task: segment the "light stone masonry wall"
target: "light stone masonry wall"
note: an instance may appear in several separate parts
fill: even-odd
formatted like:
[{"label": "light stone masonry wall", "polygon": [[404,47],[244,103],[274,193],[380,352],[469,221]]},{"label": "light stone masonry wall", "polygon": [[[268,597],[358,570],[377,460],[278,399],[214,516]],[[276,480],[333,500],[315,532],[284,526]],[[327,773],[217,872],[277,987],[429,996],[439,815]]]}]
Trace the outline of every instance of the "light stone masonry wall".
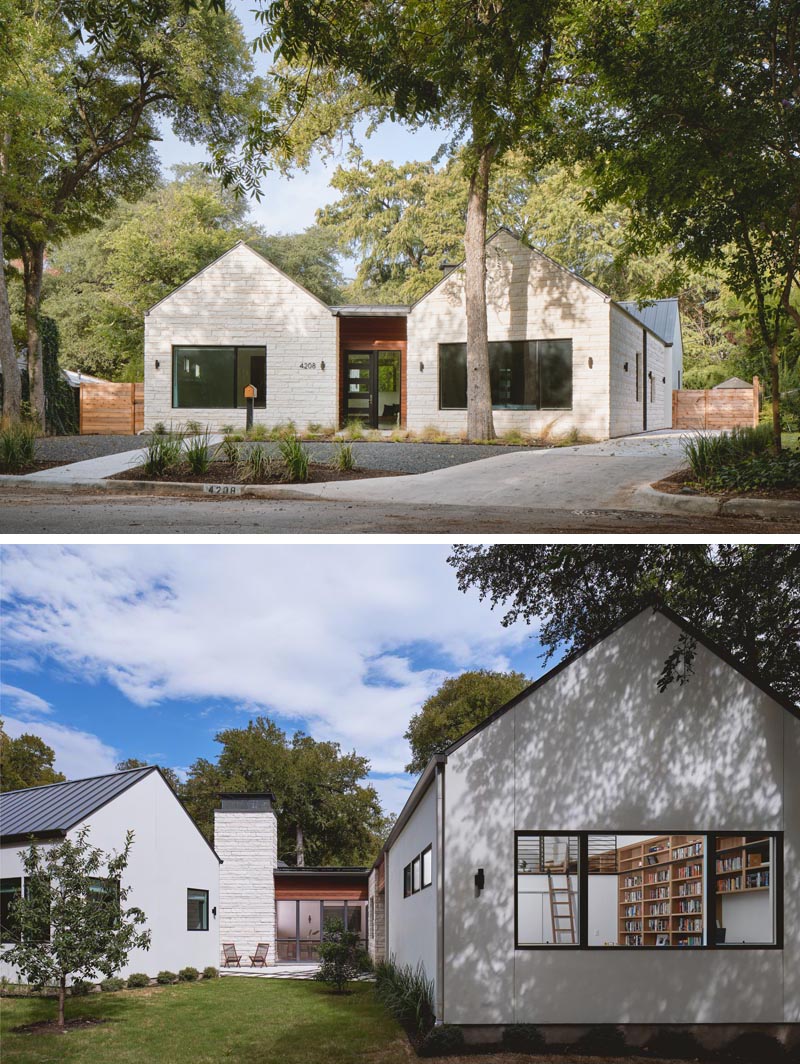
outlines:
[{"label": "light stone masonry wall", "polygon": [[643,427],[643,399],[647,402],[647,430],[671,427],[671,389],[672,371],[670,348],[651,333],[647,333],[647,361],[648,375],[652,372],[655,379],[655,399],[651,401],[650,380],[643,380],[640,400],[636,400],[636,353],[643,354],[643,327],[615,305],[611,305],[610,323],[611,347],[611,377],[610,436],[615,437],[641,432]]},{"label": "light stone masonry wall", "polygon": [[[609,432],[609,301],[603,295],[546,257],[526,247],[505,230],[500,230],[487,244],[487,300],[489,340],[573,339],[573,406],[571,410],[516,411],[496,410],[493,418],[498,434],[513,428],[537,434],[549,427],[554,436],[567,434],[572,428],[589,437],[606,438]],[[466,430],[466,410],[439,410],[438,343],[467,341],[463,266],[449,274],[442,283],[414,307],[408,319],[408,427],[417,431],[431,424],[454,434]]]},{"label": "light stone masonry wall", "polygon": [[[328,307],[243,243],[236,246],[153,308],[145,318],[145,428],[151,428],[158,422],[175,426],[191,418],[215,431],[228,424],[244,428],[246,411],[243,407],[234,409],[172,408],[172,347],[186,345],[265,346],[267,374],[266,408],[254,410],[254,421],[271,426],[293,419],[302,430],[311,422],[330,425],[338,419],[337,380],[337,322]],[[301,363],[315,363],[315,369],[301,369]]]},{"label": "light stone masonry wall", "polygon": [[370,955],[375,964],[385,960],[385,892],[378,892],[377,885],[377,870],[373,868],[368,881],[369,919],[368,950]]},{"label": "light stone masonry wall", "polygon": [[215,848],[223,863],[220,867],[220,907],[219,918],[220,952],[222,942],[233,942],[244,959],[243,966],[249,966],[249,955],[254,953],[258,942],[269,942],[268,964],[274,964],[276,955],[274,870],[277,866],[277,822],[274,812],[229,812],[215,810]]}]

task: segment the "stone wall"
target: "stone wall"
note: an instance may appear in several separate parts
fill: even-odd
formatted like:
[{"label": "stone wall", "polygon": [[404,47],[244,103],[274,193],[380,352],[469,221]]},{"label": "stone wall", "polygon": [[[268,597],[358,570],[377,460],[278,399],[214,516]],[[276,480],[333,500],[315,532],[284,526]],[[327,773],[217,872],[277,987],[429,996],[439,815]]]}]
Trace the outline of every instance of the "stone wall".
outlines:
[{"label": "stone wall", "polygon": [[[672,371],[670,349],[652,333],[647,333],[647,379],[642,380],[638,401],[636,395],[636,365],[637,353],[642,365],[643,326],[615,305],[611,306],[611,403],[610,436],[615,437],[643,431],[643,401],[647,402],[647,430],[671,427],[671,385]],[[653,380],[648,379],[652,372]]]},{"label": "stone wall", "polygon": [[244,959],[243,966],[249,966],[249,955],[254,953],[258,942],[269,942],[268,964],[274,963],[276,954],[274,870],[277,866],[277,822],[274,812],[227,812],[215,810],[214,846],[223,863],[220,867],[219,919],[220,951],[222,942],[233,942]]},{"label": "stone wall", "polygon": [[[497,433],[514,428],[537,434],[547,431],[558,437],[574,428],[587,437],[606,438],[609,433],[609,299],[543,255],[528,248],[503,229],[487,244],[487,303],[489,340],[573,339],[573,406],[571,410],[515,411],[498,409],[493,414]],[[463,267],[451,273],[413,308],[408,320],[408,427],[417,431],[431,424],[456,434],[466,428],[466,410],[439,410],[438,343],[467,341]]]},{"label": "stone wall", "polygon": [[373,869],[369,878],[368,888],[369,910],[368,949],[373,962],[378,963],[385,959],[385,894],[384,890],[378,891],[378,870]]},{"label": "stone wall", "polygon": [[159,422],[174,426],[191,419],[218,431],[224,424],[244,428],[247,411],[243,407],[215,409],[172,408],[172,347],[183,345],[265,346],[267,374],[266,408],[254,410],[254,422],[273,426],[293,419],[302,430],[311,422],[330,425],[337,421],[337,322],[328,307],[244,244],[238,244],[151,310],[145,318],[145,429]]}]

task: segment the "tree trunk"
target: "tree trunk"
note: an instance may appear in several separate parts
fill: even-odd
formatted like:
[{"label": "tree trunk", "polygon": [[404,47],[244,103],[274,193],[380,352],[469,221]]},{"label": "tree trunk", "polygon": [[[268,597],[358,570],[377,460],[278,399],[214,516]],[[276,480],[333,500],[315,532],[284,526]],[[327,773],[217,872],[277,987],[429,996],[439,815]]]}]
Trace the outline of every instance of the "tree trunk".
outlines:
[{"label": "tree trunk", "polygon": [[63,1031],[65,1024],[65,1007],[66,985],[66,978],[62,975],[60,979],[58,991],[58,1027]]},{"label": "tree trunk", "polygon": [[296,829],[296,863],[298,867],[304,867],[304,841],[303,830],[300,824],[297,824]]},{"label": "tree trunk", "polygon": [[776,454],[781,453],[781,432],[780,399],[779,354],[779,345],[777,339],[769,347],[770,359],[771,403],[772,411],[773,437]]},{"label": "tree trunk", "polygon": [[29,380],[30,400],[34,418],[42,430],[46,429],[45,418],[45,398],[41,339],[39,317],[39,310],[44,264],[45,246],[43,242],[35,242],[26,246],[23,251],[25,297],[24,301],[27,345],[27,359]]},{"label": "tree trunk", "polygon": [[478,151],[477,164],[470,178],[465,233],[465,280],[467,335],[467,435],[470,440],[487,440],[496,437],[493,423],[489,363],[486,294],[486,231],[490,168],[495,151],[491,145],[485,145]]},{"label": "tree trunk", "polygon": [[[0,274],[0,350],[0,365],[3,377],[3,395],[2,418],[9,421],[18,421],[20,417],[21,397],[21,379],[12,332],[10,310],[4,268],[4,238],[2,221],[4,206],[4,199],[2,193],[2,183],[0,180]],[[11,134],[7,132],[3,138],[2,152],[0,152],[0,177],[5,176],[7,153]]]},{"label": "tree trunk", "polygon": [[0,279],[0,365],[2,369],[3,389],[2,417],[4,421],[19,422],[21,407],[21,377],[12,332],[10,310],[5,276],[2,266],[4,258],[2,219],[2,203],[0,203],[0,271],[3,275]]}]

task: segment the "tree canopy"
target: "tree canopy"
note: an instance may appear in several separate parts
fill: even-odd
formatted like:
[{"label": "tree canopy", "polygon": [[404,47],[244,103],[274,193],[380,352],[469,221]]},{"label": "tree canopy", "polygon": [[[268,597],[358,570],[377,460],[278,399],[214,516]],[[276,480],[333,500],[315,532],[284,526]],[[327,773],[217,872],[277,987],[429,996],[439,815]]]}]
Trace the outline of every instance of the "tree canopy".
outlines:
[{"label": "tree canopy", "polygon": [[290,864],[362,864],[373,860],[389,829],[390,821],[383,813],[376,790],[366,780],[370,762],[353,752],[343,754],[337,742],[318,741],[299,731],[290,737],[268,717],[258,717],[243,728],[228,728],[215,737],[222,748],[215,763],[201,757],[191,767],[181,794],[187,808],[209,839],[213,839],[213,813],[220,791],[271,791],[276,797],[275,810],[278,823],[278,857]]},{"label": "tree canopy", "polygon": [[[482,597],[503,610],[503,624],[536,621],[546,659],[570,649],[582,649],[633,610],[656,602],[670,606],[746,665],[761,673],[777,691],[800,702],[800,547],[776,545],[637,545],[633,546],[537,545],[456,546],[450,558],[461,591],[476,587]],[[679,679],[678,659],[668,659],[658,680],[661,685]]]},{"label": "tree canopy", "polygon": [[11,791],[65,781],[66,776],[54,769],[55,751],[39,737],[25,732],[15,739],[8,736],[0,722],[0,791]]},{"label": "tree canopy", "polygon": [[[178,776],[174,769],[162,766],[157,766],[177,795],[181,789],[181,784]],[[117,771],[123,771],[132,769],[149,767],[149,763],[136,758],[129,758],[117,763],[115,767]]]},{"label": "tree canopy", "polygon": [[407,772],[416,774],[423,770],[431,756],[444,750],[449,745],[522,691],[530,682],[523,673],[474,670],[446,679],[439,689],[424,702],[419,712],[413,715],[405,735],[412,750],[412,760],[406,767]]}]

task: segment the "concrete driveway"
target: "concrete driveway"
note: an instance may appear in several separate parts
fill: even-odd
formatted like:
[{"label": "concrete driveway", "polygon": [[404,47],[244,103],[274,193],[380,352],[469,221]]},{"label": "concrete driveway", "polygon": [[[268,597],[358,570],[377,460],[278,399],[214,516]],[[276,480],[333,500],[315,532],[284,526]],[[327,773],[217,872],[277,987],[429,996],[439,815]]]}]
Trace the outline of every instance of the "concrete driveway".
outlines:
[{"label": "concrete driveway", "polygon": [[511,507],[552,510],[576,509],[609,510],[641,509],[641,503],[633,500],[637,487],[668,475],[684,464],[683,447],[685,440],[693,434],[678,430],[666,430],[627,437],[596,444],[498,454],[482,460],[412,476],[280,487],[274,490],[295,497],[318,498],[334,501],[489,508]]}]

